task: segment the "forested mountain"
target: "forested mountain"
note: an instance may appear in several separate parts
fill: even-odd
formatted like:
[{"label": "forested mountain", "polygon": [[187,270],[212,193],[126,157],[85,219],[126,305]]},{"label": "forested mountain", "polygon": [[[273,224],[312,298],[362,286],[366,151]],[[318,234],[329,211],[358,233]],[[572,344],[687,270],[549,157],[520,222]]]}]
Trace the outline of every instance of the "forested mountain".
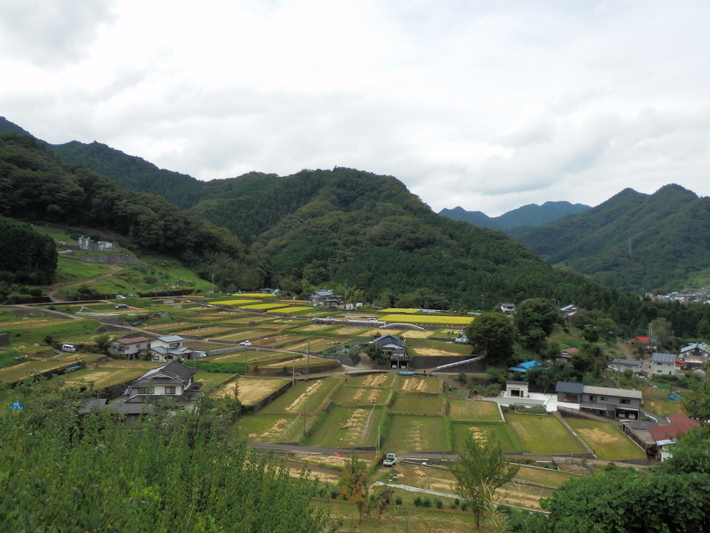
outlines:
[{"label": "forested mountain", "polygon": [[467,211],[460,207],[440,210],[439,214],[454,220],[468,222],[476,226],[504,230],[523,227],[530,228],[537,227],[551,223],[565,216],[579,214],[591,208],[582,204],[574,204],[564,201],[548,201],[541,206],[534,204],[526,205],[508,212],[498,217],[490,217],[479,211]]},{"label": "forested mountain", "polygon": [[0,215],[24,221],[60,224],[69,227],[87,227],[119,233],[125,237],[125,245],[139,249],[172,255],[199,271],[211,272],[228,262],[232,277],[251,287],[258,286],[263,280],[263,274],[254,258],[247,255],[244,245],[226,230],[215,226],[182,211],[161,197],[150,194],[140,194],[120,188],[108,179],[78,165],[62,165],[43,143],[29,136],[9,133],[0,133]]},{"label": "forested mountain", "polygon": [[692,192],[677,185],[668,185],[649,196],[628,188],[602,204],[580,215],[532,230],[516,239],[552,264],[562,264],[589,275],[601,283],[625,290],[644,291],[673,289],[682,286],[688,273],[708,268],[710,264],[710,198],[700,198]]},{"label": "forested mountain", "polygon": [[31,135],[31,134],[19,126],[11,122],[4,117],[0,116],[0,133],[18,133],[20,134]]}]

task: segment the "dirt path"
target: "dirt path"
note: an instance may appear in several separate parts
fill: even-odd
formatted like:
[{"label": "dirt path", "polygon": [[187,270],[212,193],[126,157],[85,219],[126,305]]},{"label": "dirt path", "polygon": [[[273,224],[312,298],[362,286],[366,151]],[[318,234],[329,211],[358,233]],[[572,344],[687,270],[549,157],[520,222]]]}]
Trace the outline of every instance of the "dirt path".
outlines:
[{"label": "dirt path", "polygon": [[46,295],[54,302],[64,302],[64,300],[57,297],[57,295],[60,289],[84,284],[88,282],[98,281],[112,276],[123,269],[123,267],[119,265],[107,265],[112,269],[109,273],[91,277],[80,281],[65,283],[59,283],[52,285],[52,290]]},{"label": "dirt path", "polygon": [[634,354],[632,348],[627,344],[629,343],[621,342],[617,342],[617,346],[621,351],[624,355],[627,360],[635,360],[637,359]]}]

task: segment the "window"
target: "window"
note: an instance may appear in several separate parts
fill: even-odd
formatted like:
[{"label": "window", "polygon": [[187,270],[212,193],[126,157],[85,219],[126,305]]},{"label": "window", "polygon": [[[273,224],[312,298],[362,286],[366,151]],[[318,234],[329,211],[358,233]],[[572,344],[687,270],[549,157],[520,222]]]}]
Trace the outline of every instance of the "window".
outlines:
[{"label": "window", "polygon": [[176,387],[172,386],[166,386],[165,389],[165,394],[175,394],[176,390]]},{"label": "window", "polygon": [[606,401],[606,397],[604,396],[600,396],[600,401]]},{"label": "window", "polygon": [[629,399],[622,399],[624,398],[620,399],[620,403],[623,404],[631,404],[631,400]]},{"label": "window", "polygon": [[153,394],[154,392],[154,387],[150,386],[152,387],[138,387],[138,394]]},{"label": "window", "polygon": [[589,395],[589,401],[592,402],[596,402],[596,396],[594,395]]}]

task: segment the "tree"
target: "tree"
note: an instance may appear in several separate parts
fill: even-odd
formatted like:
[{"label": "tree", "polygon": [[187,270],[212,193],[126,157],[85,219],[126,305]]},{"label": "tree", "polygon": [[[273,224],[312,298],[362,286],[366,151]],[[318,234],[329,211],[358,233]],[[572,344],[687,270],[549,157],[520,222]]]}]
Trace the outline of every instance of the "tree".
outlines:
[{"label": "tree", "polygon": [[509,359],[513,353],[513,347],[515,339],[515,329],[513,323],[509,317],[501,313],[496,313],[490,312],[481,314],[466,328],[466,334],[470,343],[473,347],[474,351],[485,354],[489,363],[503,362]]},{"label": "tree", "polygon": [[392,488],[386,487],[370,497],[369,490],[367,484],[367,472],[365,462],[358,460],[357,456],[352,456],[350,461],[344,465],[339,484],[340,484],[340,491],[344,498],[355,503],[358,511],[360,524],[365,517],[370,515],[373,509],[377,511],[378,516],[381,515],[390,503],[393,492]]},{"label": "tree", "polygon": [[474,513],[476,528],[480,529],[481,518],[487,510],[495,510],[495,493],[498,488],[513,479],[520,467],[509,463],[504,459],[501,443],[495,439],[478,439],[471,436],[464,444],[459,460],[449,467],[457,481],[456,494],[469,505]]},{"label": "tree", "polygon": [[683,394],[683,398],[681,404],[683,411],[691,418],[701,421],[710,420],[710,380],[703,382],[699,382],[691,383],[691,390]]},{"label": "tree", "polygon": [[553,332],[555,325],[560,324],[560,317],[558,309],[548,300],[541,298],[525,300],[517,307],[514,319],[523,346],[528,349],[538,352],[544,348],[546,344],[546,338]]}]

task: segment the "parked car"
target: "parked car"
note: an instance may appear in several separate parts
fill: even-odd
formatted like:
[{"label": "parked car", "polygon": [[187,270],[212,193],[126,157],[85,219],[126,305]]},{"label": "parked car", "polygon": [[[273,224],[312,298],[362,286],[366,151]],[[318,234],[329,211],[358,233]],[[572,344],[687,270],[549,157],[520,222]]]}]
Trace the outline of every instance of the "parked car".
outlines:
[{"label": "parked car", "polygon": [[77,347],[75,345],[71,344],[63,344],[61,348],[61,351],[66,352],[75,352],[77,351]]},{"label": "parked car", "polygon": [[248,347],[251,346],[251,342],[248,340],[244,340],[246,341],[243,341],[239,344],[242,346]]},{"label": "parked car", "polygon": [[387,467],[391,467],[395,465],[397,460],[396,455],[395,453],[387,453],[385,458],[383,462],[383,466]]}]

